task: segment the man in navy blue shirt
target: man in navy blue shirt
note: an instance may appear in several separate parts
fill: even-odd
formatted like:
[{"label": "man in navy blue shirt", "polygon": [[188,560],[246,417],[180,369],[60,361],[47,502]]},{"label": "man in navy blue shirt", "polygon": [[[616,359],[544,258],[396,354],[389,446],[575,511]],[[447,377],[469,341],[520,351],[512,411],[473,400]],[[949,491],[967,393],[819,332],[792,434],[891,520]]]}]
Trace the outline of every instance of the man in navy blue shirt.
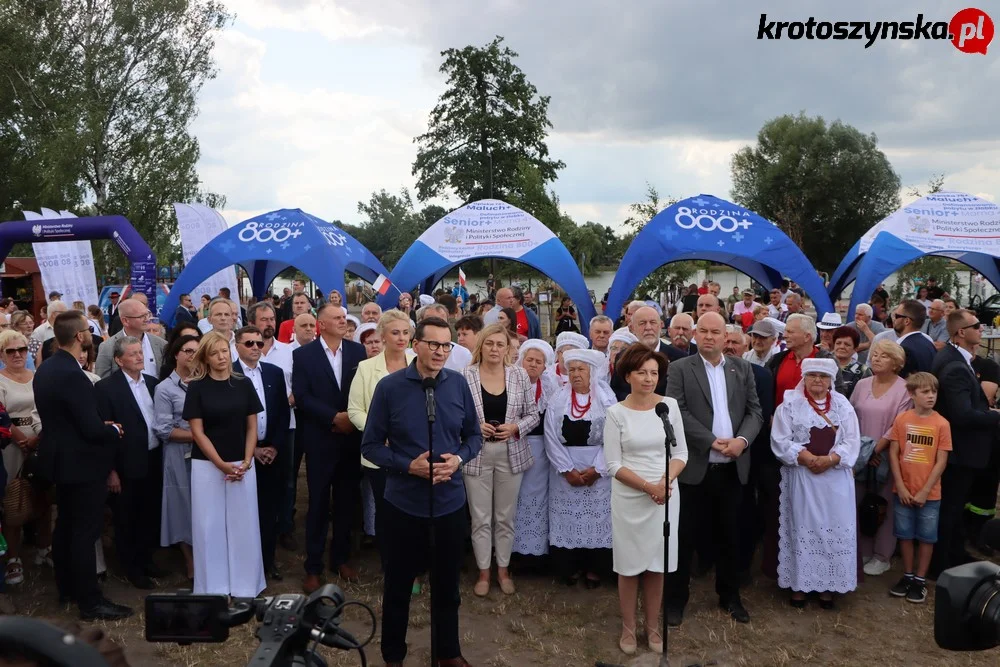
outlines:
[{"label": "man in navy blue shirt", "polygon": [[[386,376],[376,386],[369,410],[361,447],[365,458],[387,471],[383,525],[386,537],[386,556],[382,629],[382,655],[387,665],[401,665],[407,653],[406,638],[412,582],[428,566],[429,528],[433,520],[435,539],[431,579],[439,666],[460,667],[468,664],[461,655],[458,624],[459,592],[459,569],[463,556],[466,493],[460,470],[462,464],[476,457],[482,446],[481,432],[471,391],[462,375],[443,368],[453,345],[451,328],[446,321],[432,316],[421,321],[416,328],[413,347],[418,357],[406,368]],[[434,463],[430,462],[425,396],[422,381],[430,377],[438,379],[435,389],[436,419],[433,432]],[[428,506],[433,483],[433,518]]]}]

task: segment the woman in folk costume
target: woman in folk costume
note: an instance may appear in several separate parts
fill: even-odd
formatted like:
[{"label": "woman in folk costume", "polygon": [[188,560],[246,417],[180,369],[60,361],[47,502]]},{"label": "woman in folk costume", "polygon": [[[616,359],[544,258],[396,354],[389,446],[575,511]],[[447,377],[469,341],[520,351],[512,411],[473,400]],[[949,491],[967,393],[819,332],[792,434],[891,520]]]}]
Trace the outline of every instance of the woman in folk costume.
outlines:
[{"label": "woman in folk costume", "polygon": [[563,358],[563,353],[570,349],[586,350],[590,348],[590,341],[584,336],[578,333],[568,331],[559,334],[556,339],[555,350],[555,360],[554,373],[560,387],[565,387],[569,381],[566,364]]},{"label": "woman in folk costume", "polygon": [[622,401],[628,396],[630,389],[629,385],[620,377],[616,375],[615,370],[619,355],[627,348],[633,344],[639,342],[638,338],[628,329],[623,327],[613,332],[609,339],[608,348],[608,363],[607,368],[610,385],[618,400]]},{"label": "woman in folk costume", "polygon": [[544,555],[548,553],[549,543],[549,483],[550,465],[545,452],[544,429],[545,410],[561,388],[552,369],[555,356],[553,349],[547,342],[539,339],[528,339],[520,348],[518,358],[519,365],[526,371],[534,391],[534,395],[540,418],[538,426],[528,434],[527,438],[534,461],[533,465],[523,473],[515,518],[515,537],[513,552],[524,555]]},{"label": "woman in folk costume", "polygon": [[860,450],[860,429],[854,409],[845,397],[831,389],[839,370],[834,359],[804,359],[801,366],[802,380],[794,390],[786,391],[784,400],[774,416],[771,434],[772,449],[781,463],[778,573],[779,587],[792,589],[791,605],[797,608],[805,607],[807,592],[819,592],[821,608],[833,609],[833,593],[846,593],[856,589],[858,577],[857,530],[853,468]]},{"label": "woman in folk costume", "polygon": [[608,474],[603,451],[603,437],[606,408],[616,404],[615,396],[605,380],[607,359],[603,353],[594,350],[572,349],[563,354],[569,383],[548,403],[544,425],[545,449],[551,466],[549,482],[549,543],[560,550],[553,555],[568,585],[572,586],[585,574],[587,589],[600,586],[600,571],[604,569],[612,546],[611,513],[611,480]]}]

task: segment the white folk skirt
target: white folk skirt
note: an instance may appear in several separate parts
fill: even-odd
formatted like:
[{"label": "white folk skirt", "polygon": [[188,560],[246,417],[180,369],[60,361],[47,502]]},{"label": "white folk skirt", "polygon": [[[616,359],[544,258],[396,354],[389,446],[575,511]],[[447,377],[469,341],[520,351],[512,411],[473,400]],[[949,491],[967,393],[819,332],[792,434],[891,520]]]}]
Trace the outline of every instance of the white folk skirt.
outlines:
[{"label": "white folk skirt", "polygon": [[543,436],[528,436],[527,440],[530,446],[534,461],[533,465],[523,473],[519,494],[515,523],[515,538],[513,551],[525,555],[544,555],[548,553],[549,541],[549,485],[550,465],[546,455]]},{"label": "white folk skirt", "polygon": [[222,472],[211,461],[191,460],[192,545],[195,575],[193,594],[227,595],[239,598],[255,598],[266,586],[261,552],[255,464],[239,482],[227,482]]}]

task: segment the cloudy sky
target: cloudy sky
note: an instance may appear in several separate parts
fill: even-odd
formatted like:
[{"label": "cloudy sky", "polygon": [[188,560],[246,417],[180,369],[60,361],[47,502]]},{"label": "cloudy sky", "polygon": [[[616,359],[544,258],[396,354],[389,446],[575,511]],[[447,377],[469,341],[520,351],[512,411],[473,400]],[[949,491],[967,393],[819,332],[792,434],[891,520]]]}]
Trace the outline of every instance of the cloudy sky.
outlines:
[{"label": "cloudy sky", "polygon": [[756,40],[762,11],[772,20],[888,21],[949,20],[966,1],[891,2],[882,13],[857,0],[838,3],[782,0],[755,3],[713,0],[682,1],[516,0],[227,0],[237,19],[217,40],[218,77],[201,91],[201,114],[193,128],[203,147],[199,171],[206,188],[228,196],[226,216],[231,223],[276,207],[299,207],[326,219],[358,223],[357,204],[378,189],[413,188],[414,137],[425,131],[427,115],[444,89],[439,53],[446,48],[485,44],[498,34],[520,55],[517,63],[542,94],[551,95],[549,151],[567,164],[554,186],[565,210],[579,222],[589,220],[617,226],[650,182],[664,195],[687,197],[701,192],[729,198],[731,154],[752,141],[763,123],[779,114],[800,112],[841,120],[877,137],[905,185],[923,185],[932,174],[945,173],[945,186],[1000,201],[1000,36],[985,55],[961,53],[946,41],[879,41],[866,50],[863,42]]}]

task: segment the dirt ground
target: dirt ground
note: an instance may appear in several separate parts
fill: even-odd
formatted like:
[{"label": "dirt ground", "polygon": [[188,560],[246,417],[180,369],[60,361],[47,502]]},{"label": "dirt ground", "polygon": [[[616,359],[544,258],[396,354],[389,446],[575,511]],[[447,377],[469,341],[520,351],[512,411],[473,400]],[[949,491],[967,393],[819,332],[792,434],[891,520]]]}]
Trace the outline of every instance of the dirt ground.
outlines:
[{"label": "dirt ground", "polygon": [[[742,594],[753,621],[748,625],[737,624],[717,608],[712,576],[694,580],[683,626],[668,635],[672,667],[694,665],[726,667],[822,665],[845,667],[858,665],[951,667],[1000,664],[1000,649],[979,653],[948,653],[937,648],[933,639],[933,584],[926,604],[916,605],[890,597],[887,591],[900,575],[898,558],[892,571],[878,578],[868,577],[858,590],[838,601],[837,611],[823,611],[813,602],[803,611],[789,607],[786,593],[761,575]],[[620,630],[617,591],[609,580],[596,591],[567,587],[546,575],[515,572],[519,593],[508,598],[494,586],[488,598],[477,598],[470,592],[475,578],[471,556],[467,561],[460,622],[464,655],[475,667],[518,667],[526,664],[559,667],[594,665],[596,661],[633,667],[658,664],[658,657],[648,652],[641,632],[639,655],[628,659],[617,647]],[[113,575],[103,587],[108,598],[133,606],[138,613],[127,621],[105,624],[111,635],[121,642],[132,665],[245,666],[257,646],[254,622],[232,630],[228,642],[181,647],[168,644],[151,644],[144,641],[143,594]],[[9,590],[20,613],[50,619],[77,620],[76,608],[59,608],[51,571],[35,567],[27,557],[26,582]],[[381,582],[375,548],[364,548],[357,561],[363,577],[359,584],[347,584],[330,574],[330,581],[341,586],[349,599],[358,599],[370,605],[381,619]],[[429,598],[426,590],[412,602],[407,665],[429,664]],[[279,549],[279,563],[286,580],[268,588],[266,594],[300,592],[303,556]],[[158,592],[171,592],[185,586],[180,552],[161,549],[156,562],[177,572],[172,578],[160,580]],[[362,639],[369,633],[362,611],[347,609],[343,626]],[[359,655],[324,648],[320,651],[331,665],[359,665]],[[301,523],[305,510],[305,477],[299,485],[298,541],[305,544]],[[370,664],[382,665],[377,637],[365,650]],[[113,548],[105,547],[112,575],[116,568]]]}]

